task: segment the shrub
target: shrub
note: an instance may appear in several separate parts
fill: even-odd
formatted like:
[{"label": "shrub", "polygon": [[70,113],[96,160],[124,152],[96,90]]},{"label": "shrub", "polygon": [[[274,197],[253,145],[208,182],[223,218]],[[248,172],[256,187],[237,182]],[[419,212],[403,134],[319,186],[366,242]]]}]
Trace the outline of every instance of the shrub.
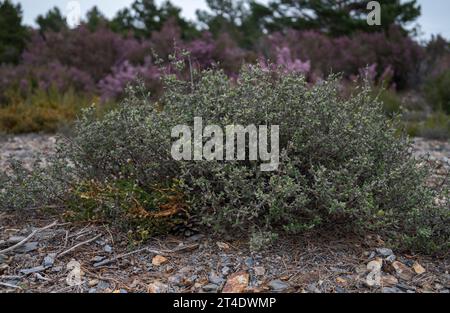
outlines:
[{"label": "shrub", "polygon": [[86,26],[81,26],[73,30],[66,30],[58,33],[50,32],[41,35],[37,32],[35,32],[27,47],[23,55],[23,63],[29,66],[43,66],[57,61],[64,66],[71,67],[88,74],[93,81],[97,82],[110,73],[112,67],[128,59],[132,60],[136,57],[140,57],[147,46],[132,38],[123,37],[105,28],[101,28],[92,33]]},{"label": "shrub", "polygon": [[418,134],[423,137],[431,139],[442,140],[448,140],[450,137],[450,117],[442,112],[436,112],[427,118],[419,127]]},{"label": "shrub", "polygon": [[0,132],[13,133],[46,132],[53,132],[72,124],[77,115],[81,113],[81,109],[90,105],[95,100],[90,97],[77,94],[72,88],[64,92],[59,92],[56,88],[52,87],[47,90],[37,90],[29,94],[24,97],[16,92],[11,91],[8,95],[7,101],[8,105],[4,106],[0,106]]},{"label": "shrub", "polygon": [[[202,217],[204,223],[219,232],[238,231],[251,234],[251,245],[256,248],[267,244],[283,233],[299,233],[324,226],[358,231],[377,230],[392,240],[427,251],[436,250],[448,251],[450,239],[448,200],[444,197],[440,205],[434,203],[438,193],[426,185],[428,168],[412,157],[408,139],[399,136],[392,121],[385,117],[380,103],[374,101],[370,87],[361,87],[352,97],[344,98],[340,96],[338,80],[333,77],[314,86],[308,85],[304,77],[294,72],[288,73],[283,69],[272,71],[256,66],[246,66],[237,82],[218,70],[204,71],[185,82],[174,75],[164,76],[165,93],[157,103],[149,102],[150,95],[141,88],[130,88],[122,106],[98,119],[90,109],[77,124],[74,137],[61,142],[51,168],[46,171],[30,174],[12,176],[14,182],[1,193],[0,205],[7,209],[31,206],[44,195],[50,195],[42,203],[79,204],[91,211],[97,209],[112,222],[120,223],[138,207],[142,217],[170,216],[188,208],[190,213]],[[192,125],[195,116],[202,117],[204,125],[280,125],[280,164],[275,172],[260,172],[261,161],[175,161],[170,154],[172,143],[171,130],[174,125]],[[164,200],[156,205],[153,199],[163,189]],[[17,193],[26,192],[26,197],[8,196],[10,192]],[[49,188],[51,192],[43,193],[42,188]],[[15,203],[16,198],[23,199],[19,204]]]},{"label": "shrub", "polygon": [[350,36],[343,36],[332,38],[318,32],[289,30],[284,33],[274,33],[267,36],[264,47],[274,47],[268,51],[262,51],[262,53],[275,61],[278,47],[288,47],[292,52],[292,58],[311,61],[313,71],[325,76],[332,72],[341,72],[347,77],[358,74],[360,69],[373,64],[377,64],[377,77],[381,77],[386,69],[391,68],[393,72],[393,82],[400,88],[405,88],[417,83],[417,77],[421,61],[424,54],[423,48],[409,37],[405,37],[397,28],[393,27],[386,33],[356,33]]},{"label": "shrub", "polygon": [[400,113],[402,106],[402,101],[399,95],[393,90],[381,89],[383,90],[378,91],[377,96],[379,97],[379,101],[382,103],[385,114],[390,117],[394,117],[396,114]]},{"label": "shrub", "polygon": [[433,78],[429,79],[425,86],[425,92],[427,99],[434,109],[438,110],[442,110],[449,114],[450,114],[450,70],[447,70]]},{"label": "shrub", "polygon": [[140,79],[145,81],[147,87],[156,93],[160,87],[160,75],[159,68],[152,64],[152,60],[147,57],[143,65],[132,65],[129,61],[125,61],[119,65],[113,68],[112,73],[100,81],[98,85],[101,96],[103,101],[112,100],[116,99],[123,95],[125,88],[128,84],[133,83],[137,80]]}]

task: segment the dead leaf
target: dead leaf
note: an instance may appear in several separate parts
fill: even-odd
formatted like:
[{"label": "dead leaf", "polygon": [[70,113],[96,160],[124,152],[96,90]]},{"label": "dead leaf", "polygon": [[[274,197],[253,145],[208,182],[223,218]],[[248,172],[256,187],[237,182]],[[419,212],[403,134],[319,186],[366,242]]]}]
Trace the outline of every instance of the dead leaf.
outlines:
[{"label": "dead leaf", "polygon": [[95,279],[92,279],[94,280],[90,280],[88,283],[88,286],[91,287],[93,287],[99,284],[99,280]]},{"label": "dead leaf", "polygon": [[412,267],[413,267],[414,270],[416,274],[420,275],[426,272],[425,268],[420,264],[417,262],[415,262]]},{"label": "dead leaf", "polygon": [[246,272],[242,271],[231,275],[228,279],[222,291],[224,293],[241,293],[245,291],[249,283],[249,274]]},{"label": "dead leaf", "polygon": [[341,285],[345,285],[347,284],[347,280],[345,280],[345,279],[341,277],[337,277],[336,280],[337,283]]},{"label": "dead leaf", "polygon": [[385,275],[387,276],[383,276],[381,279],[382,286],[386,286],[390,287],[394,286],[398,284],[398,280],[395,276],[391,275]]},{"label": "dead leaf", "polygon": [[230,249],[230,247],[227,243],[221,242],[216,242],[217,246],[222,250],[226,250],[225,251]]},{"label": "dead leaf", "polygon": [[404,280],[410,280],[413,278],[414,274],[414,272],[408,267],[402,263],[398,261],[394,261],[392,264],[392,265],[395,270],[398,277]]},{"label": "dead leaf", "polygon": [[152,265],[156,266],[160,266],[166,264],[168,261],[168,259],[163,256],[159,255],[155,255],[157,256],[153,257],[152,261]]}]

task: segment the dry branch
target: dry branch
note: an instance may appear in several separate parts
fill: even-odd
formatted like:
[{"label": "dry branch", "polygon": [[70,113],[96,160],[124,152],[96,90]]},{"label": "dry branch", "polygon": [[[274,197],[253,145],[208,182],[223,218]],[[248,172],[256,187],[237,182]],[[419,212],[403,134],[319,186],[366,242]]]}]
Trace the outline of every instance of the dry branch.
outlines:
[{"label": "dry branch", "polygon": [[24,239],[18,243],[6,249],[0,251],[0,254],[4,254],[12,251],[23,245],[28,241],[35,235],[39,232],[48,229],[57,225],[57,221],[54,222],[42,228],[37,229],[35,230],[28,236]]}]

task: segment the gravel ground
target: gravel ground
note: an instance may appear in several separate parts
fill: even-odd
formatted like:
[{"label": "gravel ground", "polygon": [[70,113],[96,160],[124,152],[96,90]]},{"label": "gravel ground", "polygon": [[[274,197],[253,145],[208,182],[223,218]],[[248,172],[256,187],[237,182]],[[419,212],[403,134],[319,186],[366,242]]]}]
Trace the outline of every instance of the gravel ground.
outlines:
[{"label": "gravel ground", "polygon": [[[45,154],[52,151],[56,142],[56,137],[50,135],[28,134],[30,135],[14,136],[0,136],[0,169],[5,168],[8,158],[11,157],[21,160],[27,164],[31,164],[36,154],[41,152]],[[431,161],[439,161],[445,168],[450,168],[450,142],[426,140],[421,138],[416,138],[414,141],[414,154],[419,157],[424,157],[429,156]]]},{"label": "gravel ground", "polygon": [[[171,236],[155,238],[144,245],[133,245],[125,234],[103,225],[80,223],[64,223],[58,214],[47,213],[24,217],[0,212],[0,292],[83,292],[87,293],[136,292],[296,292],[314,293],[329,292],[344,293],[349,292],[424,293],[429,292],[450,293],[450,258],[435,259],[420,255],[410,255],[386,249],[384,240],[375,234],[369,234],[364,238],[355,238],[348,235],[322,232],[309,234],[300,238],[281,238],[276,247],[260,253],[251,253],[245,239],[209,236],[199,234],[188,237]],[[56,137],[41,135],[26,135],[0,138],[0,170],[4,169],[8,157],[15,157],[30,165],[38,152],[52,153]],[[450,167],[450,143],[415,139],[414,155],[428,157],[432,163],[436,164],[435,177],[441,181]],[[10,248],[35,233],[14,249]],[[49,228],[41,229],[50,224]]]}]

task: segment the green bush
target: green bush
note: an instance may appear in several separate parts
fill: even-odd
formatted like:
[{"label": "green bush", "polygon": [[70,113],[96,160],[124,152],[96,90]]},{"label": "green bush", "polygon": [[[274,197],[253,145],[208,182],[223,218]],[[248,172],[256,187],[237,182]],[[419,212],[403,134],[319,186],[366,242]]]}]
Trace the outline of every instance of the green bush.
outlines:
[{"label": "green bush", "polygon": [[418,121],[405,121],[405,125],[408,133],[410,136],[419,137],[423,137],[428,139],[439,140],[448,140],[450,137],[450,116],[442,112],[436,112]]},{"label": "green bush", "polygon": [[428,100],[435,110],[442,110],[448,114],[450,114],[450,70],[446,70],[440,74],[436,77],[429,79],[425,86],[425,93]]},{"label": "green bush", "polygon": [[21,133],[40,132],[55,132],[61,128],[72,124],[76,117],[81,113],[81,109],[89,106],[95,100],[94,98],[77,94],[72,89],[62,93],[53,88],[47,91],[39,90],[25,96],[11,90],[7,93],[8,97],[7,104],[0,105],[0,132],[19,134]]},{"label": "green bush", "polygon": [[402,106],[402,101],[400,97],[395,91],[386,89],[381,89],[377,94],[379,100],[382,103],[385,114],[390,117],[394,117],[396,114],[400,113]]},{"label": "green bush", "polygon": [[450,116],[449,116],[442,112],[435,112],[425,120],[421,126],[419,134],[423,137],[432,139],[443,140],[448,140],[450,137]]},{"label": "green bush", "polygon": [[[149,103],[150,96],[138,87],[130,87],[124,104],[98,120],[93,109],[87,110],[76,126],[74,137],[61,141],[51,168],[30,174],[21,173],[5,179],[7,186],[0,195],[0,206],[12,209],[39,205],[38,201],[44,204],[58,204],[74,211],[73,204],[117,223],[133,212],[134,203],[138,202],[142,217],[169,216],[173,212],[183,210],[201,217],[204,223],[219,232],[238,231],[249,234],[252,247],[261,248],[283,233],[295,234],[325,226],[360,232],[375,230],[387,236],[393,242],[428,251],[435,250],[449,251],[450,220],[447,197],[436,205],[437,192],[427,186],[428,168],[412,157],[408,139],[399,135],[393,121],[386,118],[381,104],[373,100],[373,94],[369,87],[358,88],[352,97],[340,97],[338,80],[334,77],[311,87],[301,75],[268,70],[255,66],[245,66],[236,82],[217,69],[194,74],[191,81],[179,80],[174,74],[164,77],[165,93],[158,103]],[[203,125],[280,125],[280,165],[274,172],[260,172],[261,161],[174,161],[170,153],[172,145],[171,128],[177,125],[193,125],[193,117],[203,117]],[[164,201],[156,205],[152,200],[164,185]],[[175,188],[178,201],[166,193]],[[52,192],[41,192],[47,188]]]}]

